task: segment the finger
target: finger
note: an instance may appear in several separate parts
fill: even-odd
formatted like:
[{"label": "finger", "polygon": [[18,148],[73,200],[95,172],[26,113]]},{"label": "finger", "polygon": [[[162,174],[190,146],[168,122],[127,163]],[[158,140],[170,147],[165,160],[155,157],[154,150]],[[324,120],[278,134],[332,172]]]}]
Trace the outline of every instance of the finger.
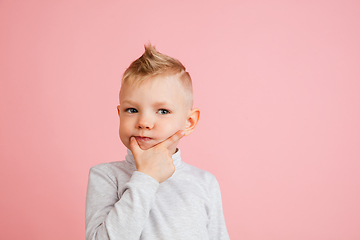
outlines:
[{"label": "finger", "polygon": [[162,142],[159,144],[157,144],[163,147],[168,148],[174,143],[182,138],[185,134],[186,133],[182,130],[180,130],[178,131],[167,139]]},{"label": "finger", "polygon": [[142,150],[139,145],[135,138],[136,137],[131,137],[130,139],[130,143],[129,147],[131,152],[132,152],[133,156],[136,156],[141,153]]}]

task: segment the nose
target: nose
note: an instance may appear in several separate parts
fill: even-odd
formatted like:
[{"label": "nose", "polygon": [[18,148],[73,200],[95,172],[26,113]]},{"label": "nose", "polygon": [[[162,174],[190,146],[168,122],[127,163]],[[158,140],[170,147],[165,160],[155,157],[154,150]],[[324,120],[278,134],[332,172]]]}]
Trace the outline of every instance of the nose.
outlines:
[{"label": "nose", "polygon": [[136,126],[137,129],[145,129],[150,130],[152,129],[154,124],[153,123],[153,122],[149,116],[146,116],[142,115],[141,117],[140,115]]}]

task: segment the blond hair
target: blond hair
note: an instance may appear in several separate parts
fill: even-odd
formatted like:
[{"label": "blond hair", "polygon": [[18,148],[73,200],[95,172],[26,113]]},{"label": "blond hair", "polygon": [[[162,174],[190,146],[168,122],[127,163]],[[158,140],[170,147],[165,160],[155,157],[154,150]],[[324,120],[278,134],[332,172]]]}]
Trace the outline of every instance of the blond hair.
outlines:
[{"label": "blond hair", "polygon": [[142,56],[137,59],[131,63],[124,73],[122,78],[121,85],[129,84],[132,85],[136,85],[140,84],[147,79],[157,76],[167,76],[178,75],[178,78],[183,87],[184,93],[186,96],[186,100],[191,109],[193,101],[192,81],[190,75],[186,70],[182,63],[178,60],[157,51],[153,45],[149,44],[144,46],[145,50]]}]

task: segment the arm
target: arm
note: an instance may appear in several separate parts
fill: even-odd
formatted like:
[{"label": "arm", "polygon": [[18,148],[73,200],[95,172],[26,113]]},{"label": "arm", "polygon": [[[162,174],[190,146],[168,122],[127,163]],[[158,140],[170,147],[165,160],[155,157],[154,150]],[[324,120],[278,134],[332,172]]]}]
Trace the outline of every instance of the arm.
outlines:
[{"label": "arm", "polygon": [[106,164],[92,167],[89,174],[89,179],[86,202],[86,240],[104,240],[139,239],[148,217],[150,210],[155,199],[155,195],[158,188],[159,184],[156,180],[143,173],[135,171],[130,179],[123,188],[117,186],[114,179],[110,177],[107,173],[108,168]]},{"label": "arm", "polygon": [[116,179],[112,178],[106,172],[110,172],[106,164],[99,165],[94,167],[90,170],[86,204],[86,240],[102,240],[139,239],[144,228],[153,204],[155,200],[155,195],[160,183],[171,177],[175,169],[169,148],[174,143],[178,141],[184,135],[183,131],[179,131],[167,139],[151,148],[143,151],[132,136],[131,140],[130,147],[133,154],[136,166],[139,171],[135,171],[129,181],[124,187],[116,185]]},{"label": "arm", "polygon": [[210,239],[215,240],[226,240],[230,239],[227,230],[223,213],[222,203],[220,189],[219,185],[215,177],[213,177],[213,178],[210,185],[210,202],[211,200],[210,207],[211,205],[209,212],[209,222],[207,227],[208,229]]}]

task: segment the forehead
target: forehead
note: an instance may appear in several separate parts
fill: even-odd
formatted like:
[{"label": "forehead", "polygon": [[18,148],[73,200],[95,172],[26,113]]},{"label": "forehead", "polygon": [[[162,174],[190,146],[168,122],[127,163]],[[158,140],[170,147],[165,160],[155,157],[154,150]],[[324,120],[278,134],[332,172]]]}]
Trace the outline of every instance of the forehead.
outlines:
[{"label": "forehead", "polygon": [[185,100],[184,92],[182,84],[180,82],[179,77],[175,75],[169,76],[159,76],[151,77],[147,78],[141,82],[135,83],[126,83],[122,85],[120,93],[120,103],[126,100],[146,102],[158,101],[159,102],[170,102],[173,104],[182,104]]}]

